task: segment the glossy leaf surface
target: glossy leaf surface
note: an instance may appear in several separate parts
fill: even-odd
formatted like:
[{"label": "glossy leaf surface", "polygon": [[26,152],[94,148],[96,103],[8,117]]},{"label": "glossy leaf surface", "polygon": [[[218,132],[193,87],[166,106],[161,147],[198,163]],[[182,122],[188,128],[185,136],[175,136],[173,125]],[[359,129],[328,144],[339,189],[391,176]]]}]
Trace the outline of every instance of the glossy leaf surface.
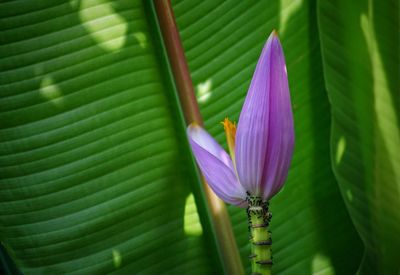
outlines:
[{"label": "glossy leaf surface", "polygon": [[394,26],[398,26],[399,10],[399,1],[319,1],[319,19],[326,85],[332,105],[332,161],[335,172],[352,219],[365,245],[366,253],[360,270],[362,274],[396,274],[400,271],[399,254],[400,240],[399,236],[400,228],[400,159],[399,155],[400,141],[399,43],[399,31]]},{"label": "glossy leaf surface", "polygon": [[[281,1],[282,5],[277,2],[262,1],[241,3],[225,1],[174,1],[174,8],[189,65],[197,91],[197,96],[206,127],[221,142],[225,142],[221,121],[227,116],[237,121],[254,69],[264,43],[273,29],[277,30],[285,52],[294,113],[296,133],[295,153],[288,179],[283,190],[270,202],[273,215],[271,228],[272,232],[274,261],[273,272],[279,274],[309,274],[320,272],[327,274],[351,274],[357,270],[361,255],[361,244],[348,215],[331,169],[329,148],[330,122],[329,104],[324,86],[316,18],[316,3],[312,1]],[[248,239],[246,213],[241,209],[230,207],[230,212],[242,256],[242,260],[249,269],[248,257],[250,249]],[[350,253],[342,253],[345,246],[352,246]]]},{"label": "glossy leaf surface", "polygon": [[215,251],[209,241],[205,241],[191,192],[197,180],[186,147],[183,124],[178,112],[167,74],[162,68],[157,34],[150,24],[152,13],[141,1],[56,1],[0,3],[1,23],[1,37],[0,164],[0,238],[24,274],[59,274],[68,272],[86,274],[121,273],[159,274],[163,272],[205,274],[218,267]]},{"label": "glossy leaf surface", "polygon": [[[3,1],[0,5],[0,241],[23,274],[105,274],[221,274],[221,259],[218,255],[198,176],[185,135],[185,127],[154,10],[151,1],[129,1],[85,0],[86,1]],[[262,47],[273,29],[277,30],[285,52],[295,123],[295,151],[288,179],[282,191],[271,200],[274,274],[373,274],[396,274],[399,270],[398,258],[400,227],[400,158],[397,152],[400,147],[399,41],[397,1],[315,1],[311,0],[251,1],[227,1],[171,0],[206,129],[222,144],[226,145],[221,121],[227,116],[237,121]],[[228,207],[243,263],[249,272],[249,245],[246,213],[242,208]],[[11,262],[2,251],[3,272],[14,270]]]}]

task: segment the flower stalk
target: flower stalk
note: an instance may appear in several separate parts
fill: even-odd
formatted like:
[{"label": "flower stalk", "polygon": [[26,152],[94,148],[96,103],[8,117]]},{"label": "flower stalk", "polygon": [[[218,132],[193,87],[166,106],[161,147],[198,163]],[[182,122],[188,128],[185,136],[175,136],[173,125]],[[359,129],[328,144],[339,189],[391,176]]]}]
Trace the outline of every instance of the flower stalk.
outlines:
[{"label": "flower stalk", "polygon": [[263,201],[261,197],[252,196],[248,195],[247,199],[248,203],[247,211],[249,228],[249,238],[251,245],[251,253],[249,257],[252,268],[252,275],[271,275],[272,259],[272,248],[271,250],[272,242],[271,233],[268,228],[272,216],[268,208],[268,202]]}]

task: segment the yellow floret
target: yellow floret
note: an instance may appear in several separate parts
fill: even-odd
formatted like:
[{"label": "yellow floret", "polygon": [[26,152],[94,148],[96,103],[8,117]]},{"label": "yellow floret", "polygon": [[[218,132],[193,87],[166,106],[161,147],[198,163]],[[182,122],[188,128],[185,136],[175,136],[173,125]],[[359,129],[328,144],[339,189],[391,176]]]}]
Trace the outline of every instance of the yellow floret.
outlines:
[{"label": "yellow floret", "polygon": [[235,144],[236,128],[236,124],[232,122],[227,118],[225,118],[223,122],[220,122],[223,124],[225,132],[230,155],[234,164],[235,164]]}]

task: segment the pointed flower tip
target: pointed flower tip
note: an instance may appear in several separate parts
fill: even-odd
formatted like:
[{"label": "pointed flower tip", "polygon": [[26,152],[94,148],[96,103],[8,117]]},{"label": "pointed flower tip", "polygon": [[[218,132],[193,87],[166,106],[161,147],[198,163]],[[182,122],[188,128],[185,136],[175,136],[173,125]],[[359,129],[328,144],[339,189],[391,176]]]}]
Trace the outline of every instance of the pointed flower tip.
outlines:
[{"label": "pointed flower tip", "polygon": [[268,41],[271,43],[266,43],[271,47],[272,44],[278,44],[280,48],[281,47],[281,43],[279,37],[278,32],[274,29],[271,34],[269,38],[268,37]]}]

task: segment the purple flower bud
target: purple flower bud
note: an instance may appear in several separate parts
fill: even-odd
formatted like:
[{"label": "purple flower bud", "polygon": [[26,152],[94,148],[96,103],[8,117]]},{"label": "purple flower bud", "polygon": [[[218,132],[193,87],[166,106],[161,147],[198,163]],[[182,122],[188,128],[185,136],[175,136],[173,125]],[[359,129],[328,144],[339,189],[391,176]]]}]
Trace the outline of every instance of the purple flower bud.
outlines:
[{"label": "purple flower bud", "polygon": [[292,157],[294,141],[294,129],[287,75],[283,51],[279,39],[273,31],[263,49],[251,82],[239,120],[236,137],[234,131],[228,131],[228,139],[236,141],[234,146],[230,145],[235,151],[230,154],[235,158],[232,162],[229,156],[206,131],[199,126],[189,125],[188,130],[189,140],[195,157],[200,168],[209,184],[216,194],[226,202],[245,207],[246,192],[253,196],[258,196],[267,201],[280,190],[286,178]]}]

